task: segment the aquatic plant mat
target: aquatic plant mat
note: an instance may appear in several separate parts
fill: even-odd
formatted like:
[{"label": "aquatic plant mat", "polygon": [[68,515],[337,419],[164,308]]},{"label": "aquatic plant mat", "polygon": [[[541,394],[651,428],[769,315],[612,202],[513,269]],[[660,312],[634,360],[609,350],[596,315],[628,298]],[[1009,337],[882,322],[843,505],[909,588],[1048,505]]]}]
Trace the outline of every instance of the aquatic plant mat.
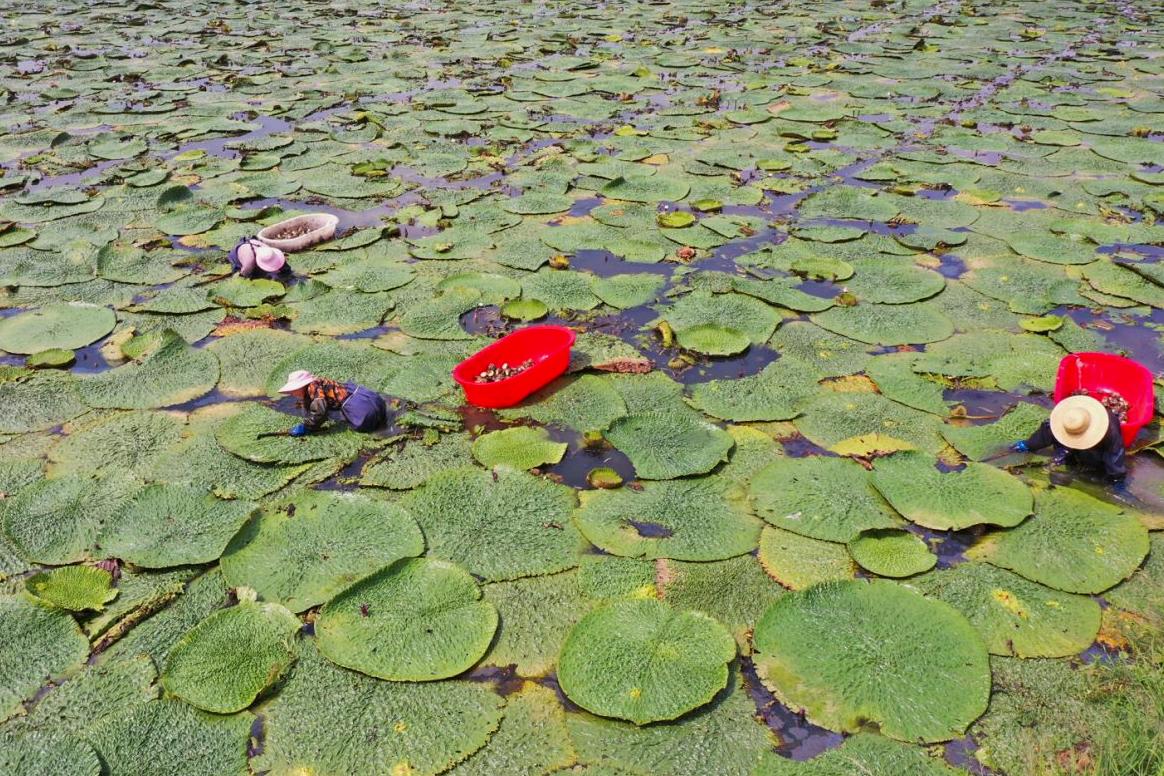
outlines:
[{"label": "aquatic plant mat", "polygon": [[[803,3],[469,2],[33,0],[6,4],[0,52],[0,773],[21,775],[278,774],[693,776],[1164,774],[1164,433],[1164,12],[1145,0],[1098,3],[807,0]],[[1066,353],[1095,350],[1129,354],[1157,375],[1156,417],[1134,444],[1127,494],[1012,445],[1048,418],[1057,366]],[[516,406],[493,412],[465,406],[452,367],[490,341],[533,322],[569,326],[578,334],[567,374]],[[299,411],[275,391],[296,368],[359,383],[389,398],[389,427],[361,435],[335,419],[303,439],[286,435]],[[337,218],[335,237],[287,255],[291,272],[250,279],[230,275],[228,249],[270,225],[314,212]]]}]

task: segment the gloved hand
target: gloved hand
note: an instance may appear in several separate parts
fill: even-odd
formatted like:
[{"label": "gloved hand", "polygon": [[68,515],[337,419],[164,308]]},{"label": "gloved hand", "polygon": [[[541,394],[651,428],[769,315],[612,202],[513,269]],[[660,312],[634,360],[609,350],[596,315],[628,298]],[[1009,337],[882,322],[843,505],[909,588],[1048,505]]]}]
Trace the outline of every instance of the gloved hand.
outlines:
[{"label": "gloved hand", "polygon": [[300,437],[304,436],[308,433],[305,425],[301,422],[292,427],[289,432],[290,436],[295,437]]},{"label": "gloved hand", "polygon": [[1112,492],[1119,495],[1125,495],[1128,491],[1126,479],[1113,480],[1110,487]]},{"label": "gloved hand", "polygon": [[1012,445],[1011,449],[1017,452],[1023,452],[1021,453],[1031,452],[1025,440],[1021,440],[1016,442]]}]

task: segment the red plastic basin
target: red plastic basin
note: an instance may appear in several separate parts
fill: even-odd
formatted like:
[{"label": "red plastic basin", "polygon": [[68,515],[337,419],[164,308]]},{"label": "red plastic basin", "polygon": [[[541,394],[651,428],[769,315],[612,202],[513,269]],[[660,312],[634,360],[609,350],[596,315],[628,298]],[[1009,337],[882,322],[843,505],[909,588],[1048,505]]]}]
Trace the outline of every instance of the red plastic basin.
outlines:
[{"label": "red plastic basin", "polygon": [[1116,355],[1094,352],[1069,354],[1061,360],[1057,375],[1053,398],[1057,402],[1081,389],[1098,399],[1105,392],[1119,393],[1129,403],[1128,420],[1120,425],[1125,445],[1130,446],[1141,428],[1152,419],[1154,408],[1153,376],[1147,368],[1136,361]]},{"label": "red plastic basin", "polygon": [[[542,325],[527,327],[513,332],[482,349],[457,365],[451,375],[463,387],[467,401],[479,407],[494,408],[508,407],[516,404],[535,391],[545,386],[565,372],[569,364],[571,348],[575,341],[575,331],[563,326]],[[513,365],[523,363],[527,360],[533,360],[533,366],[507,379],[489,383],[476,383],[475,378],[491,364],[501,366],[504,362]]]}]

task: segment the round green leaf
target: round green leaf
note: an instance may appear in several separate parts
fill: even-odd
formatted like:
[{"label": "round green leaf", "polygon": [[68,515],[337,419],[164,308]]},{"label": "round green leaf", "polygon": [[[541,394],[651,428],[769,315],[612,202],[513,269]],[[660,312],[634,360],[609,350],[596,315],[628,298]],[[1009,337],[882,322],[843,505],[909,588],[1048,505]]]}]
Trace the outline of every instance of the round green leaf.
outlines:
[{"label": "round green leaf", "polygon": [[165,407],[193,400],[211,391],[217,382],[219,375],[219,363],[213,353],[191,347],[173,330],[165,330],[155,348],[140,360],[79,380],[78,387],[82,399],[92,407],[105,408],[144,409]]},{"label": "round green leaf", "polygon": [[935,342],[948,338],[954,333],[953,323],[937,307],[927,306],[923,303],[882,305],[869,303],[849,307],[839,306],[810,316],[812,322],[825,329],[860,342],[881,345],[921,344]]},{"label": "round green leaf", "polygon": [[245,501],[228,501],[217,498],[202,487],[179,484],[153,484],[138,492],[133,501],[109,519],[104,525],[99,543],[104,553],[144,568],[163,568],[212,562],[220,557],[231,539],[255,509],[255,504]]},{"label": "round green leaf", "polygon": [[500,466],[489,472],[472,467],[453,468],[433,476],[419,489],[409,494],[401,503],[420,523],[432,554],[462,564],[478,577],[493,581],[557,572],[576,565],[579,552],[584,542],[569,519],[576,502],[572,489],[523,472]]},{"label": "round green leaf", "polygon": [[606,435],[607,439],[630,459],[638,476],[644,479],[667,479],[709,472],[721,462],[726,460],[735,443],[730,435],[717,426],[694,414],[672,411],[639,412],[614,421]]},{"label": "round green leaf", "polygon": [[1065,592],[1088,594],[1098,594],[1127,578],[1143,561],[1149,550],[1148,532],[1136,516],[1078,491],[1067,488],[1052,488],[1035,495],[1035,516],[1015,527],[989,534],[968,551],[966,555],[1013,571],[1031,580]]},{"label": "round green leaf", "polygon": [[26,597],[0,596],[0,633],[4,634],[0,642],[0,720],[6,719],[17,711],[24,700],[30,697],[46,682],[82,665],[89,653],[89,644],[70,614],[34,602]]},{"label": "round green leaf", "polygon": [[982,523],[1009,527],[1017,525],[1031,513],[1034,498],[1024,483],[1006,472],[986,464],[968,463],[962,470],[941,472],[936,460],[920,453],[899,453],[894,455],[877,459],[871,479],[873,485],[900,514],[919,525],[936,530],[961,530]]},{"label": "round green leaf", "polygon": [[750,341],[748,337],[737,329],[719,326],[714,324],[703,324],[681,330],[678,334],[678,342],[682,348],[706,355],[719,356],[728,356],[741,353],[749,347]]},{"label": "round green leaf", "polygon": [[844,545],[815,539],[772,526],[766,526],[761,534],[759,549],[759,560],[767,574],[789,589],[800,590],[822,581],[852,579],[856,570],[853,560]]},{"label": "round green leaf", "polygon": [[901,523],[893,511],[872,488],[868,472],[858,464],[845,458],[807,457],[779,459],[755,475],[749,488],[756,513],[770,524],[811,538],[844,543],[863,530],[896,527]]},{"label": "round green leaf", "polygon": [[247,750],[254,717],[248,713],[226,716],[207,713],[176,699],[161,699],[144,704],[128,715],[114,720],[92,737],[92,743],[99,753],[106,772],[111,774],[132,773],[136,776],[166,776],[177,773],[187,776],[216,776],[245,773],[247,769]]},{"label": "round green leaf", "polygon": [[781,598],[769,608],[755,628],[756,665],[760,677],[788,707],[803,709],[808,720],[834,731],[855,733],[872,722],[888,737],[911,742],[935,742],[956,738],[986,709],[991,683],[988,654],[980,636],[962,615],[943,602],[929,600],[897,583],[878,580],[825,582]]},{"label": "round green leaf", "polygon": [[526,470],[545,465],[559,463],[566,452],[567,444],[553,441],[546,429],[520,426],[484,434],[472,444],[472,456],[485,467],[503,465],[522,470]]},{"label": "round green leaf", "polygon": [[573,519],[587,539],[605,551],[618,556],[703,561],[723,559],[749,552],[756,547],[761,523],[749,514],[742,494],[728,484],[710,478],[644,483],[641,490],[629,489],[582,491],[581,507]]},{"label": "round green leaf", "polygon": [[13,353],[30,354],[51,349],[72,350],[86,346],[100,339],[112,331],[116,323],[116,316],[110,308],[82,303],[67,303],[47,306],[0,320],[0,349]]},{"label": "round green leaf", "polygon": [[666,228],[681,228],[689,226],[696,222],[696,217],[689,212],[683,211],[673,211],[657,214],[656,219],[659,225]]},{"label": "round green leaf", "polygon": [[22,489],[13,497],[3,502],[3,529],[21,557],[34,562],[61,565],[86,560],[94,547],[102,525],[132,499],[140,483],[124,472],[112,473],[96,479],[87,475],[75,475],[43,480]]},{"label": "round green leaf", "polygon": [[573,702],[599,715],[630,720],[638,724],[673,719],[712,700],[728,683],[727,663],[735,657],[737,647],[726,627],[702,612],[677,611],[662,602],[651,600],[616,601],[586,615],[570,630],[559,658],[558,679],[564,692]]},{"label": "round green leaf", "polygon": [[166,691],[199,708],[221,714],[233,713],[246,708],[291,665],[293,658],[293,643],[302,623],[290,612],[278,604],[244,602],[216,612],[188,632],[172,649],[161,678]]},{"label": "round green leaf", "polygon": [[253,588],[265,599],[283,604],[293,611],[300,612],[323,603],[362,577],[400,558],[420,555],[424,550],[424,538],[412,517],[397,505],[354,494],[323,491],[308,491],[298,494],[290,504],[265,509],[232,540],[220,565],[229,584]]},{"label": "round green leaf", "polygon": [[757,374],[741,378],[713,380],[697,384],[692,388],[691,404],[710,416],[737,422],[788,420],[797,416],[802,408],[819,390],[817,383],[819,372],[795,358],[787,357],[765,367]]},{"label": "round green leaf", "polygon": [[895,578],[912,576],[933,568],[937,560],[922,538],[906,530],[890,529],[876,529],[863,532],[849,540],[847,544],[851,556],[865,570],[878,575]]},{"label": "round green leaf", "polygon": [[501,308],[501,314],[507,318],[522,321],[532,321],[545,317],[548,313],[548,307],[538,299],[523,299],[508,300]]},{"label": "round green leaf", "polygon": [[112,587],[112,575],[104,569],[88,566],[67,566],[38,574],[28,579],[26,585],[29,593],[43,602],[55,607],[72,611],[101,610],[105,604],[117,596],[118,591]]},{"label": "round green leaf", "polygon": [[320,652],[332,662],[379,678],[397,681],[430,681],[459,675],[478,661],[488,648],[498,625],[498,613],[491,603],[481,600],[481,592],[470,574],[454,564],[430,558],[403,559],[353,585],[323,607],[315,627]]},{"label": "round green leaf", "polygon": [[264,710],[266,732],[263,750],[250,762],[255,771],[288,774],[300,771],[340,774],[408,774],[418,776],[437,776],[484,746],[502,719],[504,700],[493,691],[492,684],[457,680],[421,683],[384,682],[339,668],[321,659],[307,641],[284,687]]},{"label": "round green leaf", "polygon": [[1030,658],[1068,657],[1084,651],[1092,644],[1099,629],[1101,612],[1099,604],[1091,598],[1055,591],[999,568],[983,563],[967,562],[944,571],[937,571],[911,580],[910,584],[925,595],[944,601],[963,613],[981,634],[991,654]]}]

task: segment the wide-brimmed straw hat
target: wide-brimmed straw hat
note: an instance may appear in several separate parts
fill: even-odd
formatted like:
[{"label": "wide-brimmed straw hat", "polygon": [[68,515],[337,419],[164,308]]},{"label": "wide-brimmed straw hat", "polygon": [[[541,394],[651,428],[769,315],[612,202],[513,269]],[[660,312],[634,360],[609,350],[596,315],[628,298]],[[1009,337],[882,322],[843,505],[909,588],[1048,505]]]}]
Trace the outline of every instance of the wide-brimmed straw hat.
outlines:
[{"label": "wide-brimmed straw hat", "polygon": [[268,273],[276,273],[283,269],[286,263],[285,254],[279,249],[263,245],[255,250],[255,262],[258,268]]},{"label": "wide-brimmed straw hat", "polygon": [[298,390],[308,385],[317,379],[315,375],[305,370],[299,370],[291,372],[288,376],[286,383],[277,391],[281,393],[290,393]]},{"label": "wide-brimmed straw hat", "polygon": [[1109,428],[1109,417],[1107,411],[1099,401],[1089,396],[1080,395],[1068,397],[1057,403],[1050,414],[1050,425],[1053,436],[1060,444],[1071,449],[1084,450],[1092,448],[1103,439]]}]

